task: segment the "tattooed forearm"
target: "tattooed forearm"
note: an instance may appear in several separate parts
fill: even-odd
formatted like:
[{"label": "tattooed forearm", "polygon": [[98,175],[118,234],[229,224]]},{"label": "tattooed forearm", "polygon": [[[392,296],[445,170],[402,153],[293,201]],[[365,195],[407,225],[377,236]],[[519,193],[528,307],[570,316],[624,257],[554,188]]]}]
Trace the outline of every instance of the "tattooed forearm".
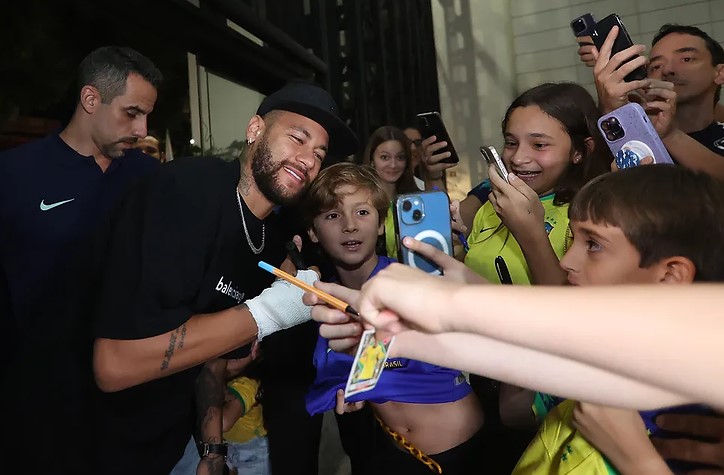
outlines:
[{"label": "tattooed forearm", "polygon": [[172,332],[169,341],[169,345],[167,349],[164,354],[164,358],[160,366],[161,372],[169,368],[171,359],[177,349],[183,348],[184,341],[186,333],[186,324],[184,324]]},{"label": "tattooed forearm", "polygon": [[225,458],[222,456],[208,456],[208,457],[201,459],[197,468],[196,475],[223,475],[225,472]]},{"label": "tattooed forearm", "polygon": [[186,324],[183,324],[180,328],[180,336],[178,344],[178,349],[182,349],[183,347],[186,334]]},{"label": "tattooed forearm", "polygon": [[220,443],[222,439],[222,421],[224,398],[226,391],[226,386],[223,377],[227,361],[218,359],[210,361],[206,364],[197,378],[195,385],[197,424],[203,441],[207,443]]}]

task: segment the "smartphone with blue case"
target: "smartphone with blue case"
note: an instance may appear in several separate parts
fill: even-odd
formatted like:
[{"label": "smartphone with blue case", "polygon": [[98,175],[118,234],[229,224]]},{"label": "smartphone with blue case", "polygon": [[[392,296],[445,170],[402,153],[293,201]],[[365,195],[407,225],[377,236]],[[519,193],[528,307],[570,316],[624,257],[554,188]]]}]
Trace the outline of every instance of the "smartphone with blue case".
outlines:
[{"label": "smartphone with blue case", "polygon": [[442,270],[435,264],[422,256],[411,251],[402,244],[402,240],[408,236],[431,245],[452,256],[453,250],[449,195],[441,191],[422,192],[397,195],[393,209],[396,240],[399,261],[412,267],[417,268],[431,274],[442,274]]},{"label": "smartphone with blue case", "polygon": [[647,156],[652,156],[655,164],[674,164],[673,160],[664,145],[645,111],[638,103],[629,103],[601,117],[597,123],[602,134],[615,159],[617,166],[621,169],[639,165],[641,160]]}]

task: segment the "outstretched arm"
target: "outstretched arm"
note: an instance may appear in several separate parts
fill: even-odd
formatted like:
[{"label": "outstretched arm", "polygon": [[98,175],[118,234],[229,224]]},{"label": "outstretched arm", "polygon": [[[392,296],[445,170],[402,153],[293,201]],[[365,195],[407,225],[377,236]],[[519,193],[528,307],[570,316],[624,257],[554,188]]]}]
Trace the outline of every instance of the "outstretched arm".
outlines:
[{"label": "outstretched arm", "polygon": [[[215,313],[194,315],[179,327],[157,336],[137,339],[122,339],[98,338],[95,342],[93,359],[96,381],[101,390],[109,392],[122,390],[132,386],[173,374],[200,364],[275,332],[307,321],[311,318],[309,308],[302,303],[302,290],[284,281],[278,280],[258,296],[232,308]],[[296,276],[310,284],[319,278],[314,270],[302,270]]]},{"label": "outstretched arm", "polygon": [[97,383],[101,390],[108,392],[118,391],[139,384],[164,377],[198,365],[245,345],[256,339],[258,331],[256,323],[245,304],[240,305],[217,313],[195,315],[179,327],[169,332],[149,338],[129,340],[98,338],[94,346],[94,371]]},{"label": "outstretched arm", "polygon": [[[719,314],[724,302],[722,285],[662,286],[610,286],[593,288],[492,286],[463,285],[447,281],[398,264],[392,264],[364,285],[355,306],[365,320],[380,329],[395,333],[411,327],[430,333],[453,332],[474,334],[592,366],[648,385],[687,401],[704,402],[720,408],[724,407],[724,381],[718,376],[724,373],[724,361],[721,357],[721,336],[724,332],[724,321]],[[560,311],[560,302],[567,302],[568,307],[585,309],[585,316]]]},{"label": "outstretched arm", "polygon": [[402,356],[486,376],[512,384],[564,397],[629,408],[653,408],[686,403],[687,399],[675,393],[585,364],[474,334],[455,333],[428,334],[415,331],[406,331],[397,335],[390,356]]}]

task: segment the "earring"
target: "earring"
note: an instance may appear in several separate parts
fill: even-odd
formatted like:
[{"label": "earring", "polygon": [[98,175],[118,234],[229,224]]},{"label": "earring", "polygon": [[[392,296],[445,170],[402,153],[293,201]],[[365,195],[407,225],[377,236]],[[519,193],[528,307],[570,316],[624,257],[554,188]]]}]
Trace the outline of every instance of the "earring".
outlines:
[{"label": "earring", "polygon": [[254,143],[254,142],[255,141],[250,138],[248,138],[247,141],[247,145],[250,145]]}]

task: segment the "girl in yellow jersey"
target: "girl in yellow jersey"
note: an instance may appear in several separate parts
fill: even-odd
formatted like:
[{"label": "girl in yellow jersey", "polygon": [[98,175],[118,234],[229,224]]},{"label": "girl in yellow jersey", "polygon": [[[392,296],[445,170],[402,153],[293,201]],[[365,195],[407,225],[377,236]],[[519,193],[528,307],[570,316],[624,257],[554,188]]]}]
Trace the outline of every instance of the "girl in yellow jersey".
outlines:
[{"label": "girl in yellow jersey", "polygon": [[502,159],[509,173],[507,182],[492,169],[489,171],[492,191],[487,202],[476,213],[471,233],[468,239],[470,249],[465,259],[467,265],[492,283],[535,284],[561,285],[566,282],[566,274],[557,263],[571,241],[567,216],[568,204],[579,189],[592,178],[607,171],[612,158],[595,124],[600,114],[592,97],[583,87],[572,83],[547,83],[535,87],[525,92],[514,101],[506,112],[502,125],[505,143]]},{"label": "girl in yellow jersey", "polygon": [[[548,83],[533,88],[520,95],[509,107],[501,124],[505,143],[501,156],[508,173],[509,184],[492,167],[489,171],[491,187],[489,199],[476,213],[468,240],[469,248],[464,263],[491,283],[527,285],[534,284],[560,285],[566,283],[567,275],[558,264],[572,240],[569,229],[568,204],[580,188],[590,179],[607,171],[612,157],[596,127],[599,112],[591,95],[580,85],[569,83],[552,84]],[[503,424],[529,430],[510,433],[510,442],[498,448],[506,463],[515,463],[537,426],[531,409],[535,393],[512,385],[501,385],[473,375],[470,384],[486,393],[488,404],[496,405]]]}]

